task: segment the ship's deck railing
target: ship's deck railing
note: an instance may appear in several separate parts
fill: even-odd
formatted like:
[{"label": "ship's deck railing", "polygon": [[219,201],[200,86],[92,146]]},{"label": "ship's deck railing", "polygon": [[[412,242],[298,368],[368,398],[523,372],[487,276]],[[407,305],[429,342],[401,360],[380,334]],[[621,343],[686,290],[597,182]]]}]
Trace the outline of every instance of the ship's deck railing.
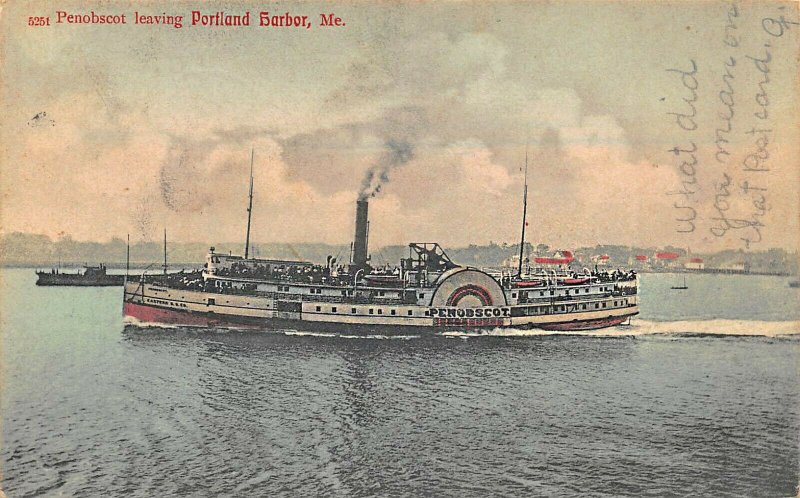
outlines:
[{"label": "ship's deck railing", "polygon": [[[523,282],[539,281],[543,285],[535,287],[531,287],[530,290],[543,289],[551,289],[555,287],[574,288],[586,285],[607,283],[620,284],[637,282],[637,274],[633,270],[626,272],[619,270],[612,272],[569,272],[552,270],[550,273],[530,273],[519,276],[510,274],[487,271],[494,278],[506,289],[522,289],[527,290],[527,288],[521,288],[514,285]],[[566,279],[587,279],[587,282],[580,284],[565,284]]]},{"label": "ship's deck railing", "polygon": [[395,287],[367,285],[362,277],[360,278],[355,286],[348,276],[323,280],[310,280],[306,278],[291,278],[284,276],[280,278],[256,278],[246,275],[224,275],[205,273],[206,278],[220,281],[261,284],[280,285],[295,285],[307,287],[325,287],[340,290],[348,289],[353,290],[400,291],[411,289],[428,289],[434,287],[434,282],[429,282],[425,280],[418,281],[401,281],[402,287]]},{"label": "ship's deck railing", "polygon": [[320,302],[329,303],[373,304],[378,305],[406,305],[411,303],[405,301],[401,298],[389,298],[382,296],[343,296],[315,295],[292,293],[269,291],[245,290],[234,288],[222,288],[210,287],[205,291],[222,295],[238,295],[253,296],[286,301]]},{"label": "ship's deck railing", "polygon": [[[629,303],[597,309],[577,309],[578,302],[573,303],[554,303],[549,305],[539,304],[533,304],[529,306],[522,306],[512,309],[512,316],[517,313],[521,316],[532,316],[558,314],[569,314],[591,312],[607,312],[610,310],[618,310],[637,307],[636,303]],[[540,308],[547,308],[543,310]]]},{"label": "ship's deck railing", "polygon": [[631,288],[626,292],[622,290],[616,290],[609,292],[582,294],[571,295],[549,296],[521,297],[518,301],[519,304],[533,304],[557,302],[576,302],[591,301],[615,297],[620,297],[633,296],[637,295],[636,288]]}]

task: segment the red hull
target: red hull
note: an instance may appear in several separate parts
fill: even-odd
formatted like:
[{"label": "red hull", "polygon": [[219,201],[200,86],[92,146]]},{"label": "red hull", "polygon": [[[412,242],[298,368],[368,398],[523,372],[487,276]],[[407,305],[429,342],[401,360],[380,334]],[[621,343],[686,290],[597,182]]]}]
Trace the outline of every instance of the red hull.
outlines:
[{"label": "red hull", "polygon": [[621,317],[617,317],[593,320],[573,322],[564,322],[560,323],[540,325],[537,327],[545,330],[562,331],[574,331],[591,330],[609,327],[618,325],[624,322],[630,318],[630,316],[623,316]]},{"label": "red hull", "polygon": [[125,302],[123,308],[123,315],[134,318],[142,322],[147,323],[192,326],[213,327],[217,326],[234,325],[241,326],[246,324],[224,320],[217,316],[212,314],[207,315],[147,306],[129,302]]}]

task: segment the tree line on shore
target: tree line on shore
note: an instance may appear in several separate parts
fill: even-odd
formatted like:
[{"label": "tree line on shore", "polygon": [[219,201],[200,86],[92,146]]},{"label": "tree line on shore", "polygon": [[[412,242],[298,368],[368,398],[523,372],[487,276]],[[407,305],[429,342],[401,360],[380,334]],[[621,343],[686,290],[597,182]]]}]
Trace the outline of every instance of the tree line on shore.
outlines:
[{"label": "tree line on shore", "polygon": [[[112,267],[123,267],[126,259],[126,241],[117,237],[108,242],[77,241],[68,236],[54,240],[45,235],[14,232],[0,236],[0,264],[7,266],[70,266],[105,263]],[[748,252],[731,250],[712,253],[688,253],[686,249],[675,247],[633,247],[621,245],[599,245],[574,249],[573,254],[581,265],[592,266],[600,255],[607,256],[607,266],[612,268],[633,266],[647,269],[654,263],[656,253],[673,252],[683,261],[696,257],[702,259],[708,268],[739,262],[746,263],[752,272],[797,274],[798,255],[779,248]],[[348,244],[338,245],[315,243],[261,243],[250,245],[253,257],[323,262],[329,254],[342,263],[350,260],[350,248]],[[519,244],[493,243],[445,249],[452,260],[463,265],[497,267],[507,265],[519,252]],[[206,243],[168,242],[168,260],[172,265],[189,267],[202,265],[209,248]],[[163,242],[133,242],[130,249],[131,263],[135,268],[163,262]],[[396,245],[370,249],[371,264],[376,267],[397,265],[400,258],[409,256],[409,247]],[[556,249],[543,244],[528,243],[522,253],[533,262],[533,257],[551,255]],[[243,243],[224,243],[214,246],[217,253],[243,254]],[[647,256],[647,263],[637,260],[635,256]]]}]

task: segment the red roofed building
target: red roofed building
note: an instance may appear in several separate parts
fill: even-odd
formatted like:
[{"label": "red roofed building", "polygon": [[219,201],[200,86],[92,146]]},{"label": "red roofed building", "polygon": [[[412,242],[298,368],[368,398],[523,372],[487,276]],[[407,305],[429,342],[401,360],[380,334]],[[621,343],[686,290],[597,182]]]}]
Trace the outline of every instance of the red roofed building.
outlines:
[{"label": "red roofed building", "polygon": [[685,263],[684,267],[688,270],[704,270],[704,261],[702,258],[694,257],[689,260],[689,261]]},{"label": "red roofed building", "polygon": [[575,259],[571,251],[563,250],[565,251],[559,251],[554,254],[553,257],[535,257],[534,259],[535,263],[539,264],[562,265],[566,265],[570,263]]},{"label": "red roofed building", "polygon": [[674,268],[678,267],[678,261],[681,256],[678,252],[656,252],[655,257],[652,262],[655,268]]},{"label": "red roofed building", "polygon": [[610,256],[608,255],[596,255],[592,257],[592,260],[595,264],[600,265],[606,265],[608,264],[610,260]]}]

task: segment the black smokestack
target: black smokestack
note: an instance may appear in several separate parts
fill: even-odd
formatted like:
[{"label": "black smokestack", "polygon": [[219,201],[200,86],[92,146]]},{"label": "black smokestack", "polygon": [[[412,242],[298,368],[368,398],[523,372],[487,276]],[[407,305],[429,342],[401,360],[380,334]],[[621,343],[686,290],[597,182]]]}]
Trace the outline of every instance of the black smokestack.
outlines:
[{"label": "black smokestack", "polygon": [[368,248],[368,201],[365,199],[359,199],[357,202],[355,231],[354,239],[352,265],[363,268],[367,266]]}]

